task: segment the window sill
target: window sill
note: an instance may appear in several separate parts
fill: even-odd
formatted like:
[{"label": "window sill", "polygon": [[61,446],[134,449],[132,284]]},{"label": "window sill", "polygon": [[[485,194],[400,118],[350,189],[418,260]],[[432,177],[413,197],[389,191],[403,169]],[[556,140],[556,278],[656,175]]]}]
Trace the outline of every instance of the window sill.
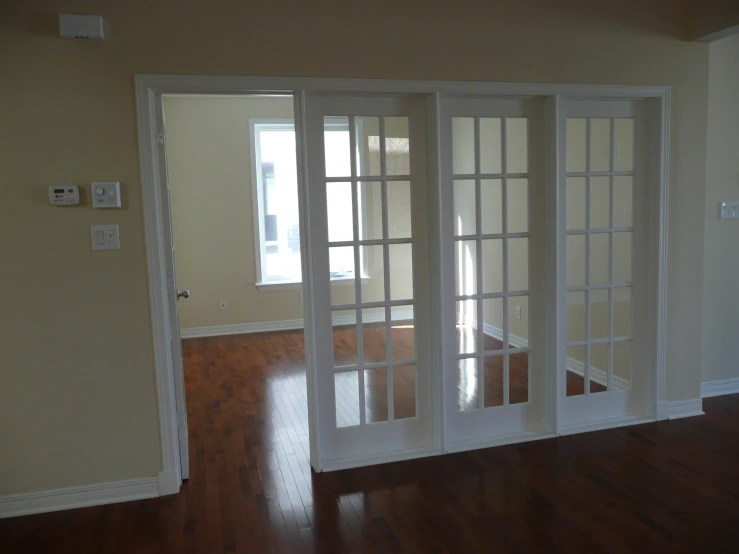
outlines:
[{"label": "window sill", "polygon": [[[266,290],[297,290],[302,289],[302,282],[298,281],[285,281],[281,282],[259,282],[254,285],[261,291]],[[331,283],[341,284],[345,283],[348,284],[354,282],[354,277],[341,277],[331,279]],[[369,276],[362,276],[361,281],[369,281]]]}]

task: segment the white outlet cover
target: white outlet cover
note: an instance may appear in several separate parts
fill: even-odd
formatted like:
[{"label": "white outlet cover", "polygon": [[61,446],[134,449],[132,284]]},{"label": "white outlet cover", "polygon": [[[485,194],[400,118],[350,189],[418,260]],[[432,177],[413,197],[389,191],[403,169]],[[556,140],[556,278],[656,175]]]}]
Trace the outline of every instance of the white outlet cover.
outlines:
[{"label": "white outlet cover", "polygon": [[92,250],[120,250],[120,244],[119,225],[91,225],[91,234]]}]

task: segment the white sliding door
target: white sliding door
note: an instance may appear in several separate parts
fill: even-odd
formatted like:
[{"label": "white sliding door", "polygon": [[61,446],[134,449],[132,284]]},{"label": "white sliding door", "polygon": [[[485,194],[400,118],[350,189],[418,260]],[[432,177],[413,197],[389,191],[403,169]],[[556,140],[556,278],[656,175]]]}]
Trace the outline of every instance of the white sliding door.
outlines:
[{"label": "white sliding door", "polygon": [[336,469],[422,455],[434,451],[430,358],[429,262],[425,99],[411,96],[351,96],[308,94],[305,103],[308,176],[311,222],[313,326],[317,362],[318,414],[321,469]]},{"label": "white sliding door", "polygon": [[651,362],[649,337],[653,336],[649,327],[649,245],[648,214],[649,192],[647,169],[649,151],[647,138],[646,107],[644,101],[568,101],[562,103],[560,126],[559,252],[560,276],[560,335],[566,343],[559,360],[559,423],[561,432],[571,432],[615,424],[650,415],[653,391],[649,381]]},{"label": "white sliding door", "polygon": [[548,341],[545,299],[546,275],[544,243],[543,100],[442,97],[440,125],[441,162],[442,294],[443,301],[445,442],[447,450],[454,451],[529,438],[547,431],[546,419],[549,385],[546,346]]}]

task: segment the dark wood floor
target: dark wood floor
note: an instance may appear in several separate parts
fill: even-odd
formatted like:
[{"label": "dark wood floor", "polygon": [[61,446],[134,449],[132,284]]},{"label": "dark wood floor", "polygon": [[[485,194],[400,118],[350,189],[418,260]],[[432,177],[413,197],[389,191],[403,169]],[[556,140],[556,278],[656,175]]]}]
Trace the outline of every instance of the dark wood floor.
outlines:
[{"label": "dark wood floor", "polygon": [[301,333],[285,332],[270,334],[184,341],[190,426],[192,475],[178,496],[0,520],[0,553],[139,553],[314,552],[329,553],[648,552],[737,552],[739,541],[739,395],[709,399],[704,402],[705,416],[318,475],[309,470]]}]

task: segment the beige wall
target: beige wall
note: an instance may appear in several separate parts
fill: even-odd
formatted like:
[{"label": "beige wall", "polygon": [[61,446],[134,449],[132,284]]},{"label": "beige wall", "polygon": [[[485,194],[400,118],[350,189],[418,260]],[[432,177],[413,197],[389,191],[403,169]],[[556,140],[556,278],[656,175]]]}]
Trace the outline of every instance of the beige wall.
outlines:
[{"label": "beige wall", "polygon": [[[0,495],[154,475],[161,467],[144,242],[133,80],[135,73],[316,76],[672,86],[670,228],[667,347],[667,396],[672,401],[699,396],[702,331],[705,168],[708,45],[683,42],[683,12],[663,0],[520,0],[444,2],[359,0],[354,2],[280,0],[264,3],[223,0],[200,4],[163,0],[6,0],[0,8],[0,148],[1,226],[0,351]],[[96,180],[122,180],[126,193],[123,211],[50,208],[45,200],[47,187],[57,183],[87,183]],[[57,13],[100,13],[109,24],[109,38],[102,42],[58,39]],[[122,249],[116,252],[91,253],[88,227],[96,222],[120,224]]]},{"label": "beige wall", "polygon": [[739,378],[739,366],[736,361],[739,332],[739,315],[736,310],[739,300],[739,260],[736,255],[737,241],[739,237],[739,221],[719,220],[719,202],[724,201],[738,201],[739,195],[739,34],[710,44],[710,61],[706,193],[705,216],[705,264],[704,293],[705,303],[703,308],[704,336],[702,359],[702,380],[706,381]]},{"label": "beige wall", "polygon": [[[256,286],[257,279],[254,225],[252,151],[249,120],[262,118],[293,119],[293,97],[278,98],[169,96],[164,98],[168,158],[178,286],[190,290],[192,297],[179,303],[180,325],[182,329],[221,325],[302,319],[302,307],[299,290],[259,290]],[[227,301],[227,310],[221,310],[218,303],[222,300]]]}]

